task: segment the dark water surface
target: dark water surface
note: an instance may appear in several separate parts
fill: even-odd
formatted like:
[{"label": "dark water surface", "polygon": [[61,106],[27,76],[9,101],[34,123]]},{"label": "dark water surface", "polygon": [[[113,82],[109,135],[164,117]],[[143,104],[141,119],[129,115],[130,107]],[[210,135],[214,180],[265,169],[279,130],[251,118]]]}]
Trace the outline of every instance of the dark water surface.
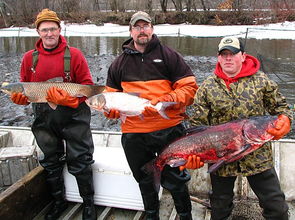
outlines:
[{"label": "dark water surface", "polygon": [[[246,42],[246,52],[257,57],[262,61],[262,68],[269,76],[272,79],[279,84],[280,90],[286,98],[289,104],[294,106],[295,102],[295,94],[294,90],[295,82],[295,40],[265,40],[248,39]],[[165,44],[175,49],[182,54],[196,76],[198,85],[209,75],[213,72],[216,61],[217,46],[221,38],[203,38],[181,37],[160,37],[161,41]],[[67,39],[70,45],[79,48],[85,55],[89,65],[94,81],[100,84],[105,84],[108,67],[117,55],[121,53],[121,45],[126,38],[122,37],[68,37]],[[19,81],[19,70],[22,57],[24,52],[34,48],[37,37],[0,37],[0,84],[4,81],[15,82]],[[19,106],[11,103],[7,96],[1,92],[0,95],[0,125],[11,126],[30,126],[32,122],[32,111],[31,106]],[[107,130],[120,131],[119,122],[115,120],[108,120],[100,113],[96,111],[92,111],[92,120],[91,125],[93,129],[100,130]],[[293,124],[293,132],[287,137],[295,139],[294,128],[294,122]]]}]

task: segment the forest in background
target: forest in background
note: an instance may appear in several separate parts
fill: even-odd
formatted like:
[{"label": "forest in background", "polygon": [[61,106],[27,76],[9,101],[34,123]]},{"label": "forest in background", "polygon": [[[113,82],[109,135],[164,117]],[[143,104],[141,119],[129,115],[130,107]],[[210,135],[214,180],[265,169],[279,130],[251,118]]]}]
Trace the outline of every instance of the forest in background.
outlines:
[{"label": "forest in background", "polygon": [[227,25],[249,25],[281,22],[288,21],[295,21],[295,0],[266,0],[262,1],[256,0],[122,0],[27,0],[0,0],[0,28],[15,26],[26,26],[33,27],[36,16],[43,8],[48,8],[57,12],[59,17],[66,22],[75,23],[92,23],[98,25],[105,23],[114,23],[123,25],[127,25],[131,16],[135,11],[142,10],[147,12],[152,16],[154,24],[161,24],[165,23],[172,24],[188,23],[192,24]]}]

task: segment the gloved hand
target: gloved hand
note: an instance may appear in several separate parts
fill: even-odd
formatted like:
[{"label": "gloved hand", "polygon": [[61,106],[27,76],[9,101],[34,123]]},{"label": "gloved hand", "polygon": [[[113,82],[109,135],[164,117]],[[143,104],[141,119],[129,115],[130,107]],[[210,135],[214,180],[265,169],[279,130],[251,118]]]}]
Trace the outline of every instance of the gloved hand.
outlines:
[{"label": "gloved hand", "polygon": [[109,118],[110,119],[116,119],[120,118],[120,112],[118,110],[114,109],[110,109],[109,113],[105,112],[104,113],[105,117]]},{"label": "gloved hand", "polygon": [[275,122],[275,127],[267,130],[268,133],[274,136],[273,140],[277,140],[280,139],[288,133],[289,133],[290,129],[290,120],[286,115],[282,114],[280,115],[279,115],[277,120]]},{"label": "gloved hand", "polygon": [[[173,96],[168,93],[168,94],[152,99],[151,102],[152,105],[155,105],[159,102],[175,102],[173,98]],[[177,103],[168,107],[166,108],[169,109],[180,109],[182,107],[180,103]]]},{"label": "gloved hand", "polygon": [[204,163],[199,156],[193,155],[194,156],[189,156],[186,164],[182,166],[179,167],[180,172],[181,171],[185,169],[198,169],[204,166]]},{"label": "gloved hand", "polygon": [[152,99],[151,102],[152,105],[155,105],[159,102],[174,102],[174,101],[173,97],[169,94],[168,94]]},{"label": "gloved hand", "polygon": [[77,97],[73,97],[69,95],[69,93],[62,89],[55,87],[51,87],[47,92],[47,96],[46,98],[48,102],[51,102],[56,104],[59,105],[67,106],[73,108],[77,108],[79,104],[79,100]]},{"label": "gloved hand", "polygon": [[27,105],[29,104],[27,96],[23,95],[25,94],[19,93],[12,93],[11,97],[10,98],[12,101],[13,102],[16,104],[21,105]]},{"label": "gloved hand", "polygon": [[142,113],[143,116],[146,117],[154,117],[158,115],[158,112],[155,108],[147,106],[146,108],[145,106],[145,109]]}]

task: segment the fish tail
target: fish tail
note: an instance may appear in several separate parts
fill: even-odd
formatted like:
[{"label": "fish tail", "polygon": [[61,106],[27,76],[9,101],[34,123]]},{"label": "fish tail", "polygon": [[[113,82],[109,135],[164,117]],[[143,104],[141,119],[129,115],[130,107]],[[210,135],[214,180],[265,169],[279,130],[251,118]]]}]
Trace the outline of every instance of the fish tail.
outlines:
[{"label": "fish tail", "polygon": [[105,88],[105,86],[96,85],[92,85],[92,88],[90,93],[88,97],[89,97],[99,94],[103,92]]},{"label": "fish tail", "polygon": [[161,172],[160,168],[155,165],[155,159],[151,161],[150,161],[143,166],[142,169],[145,173],[149,175],[153,175],[154,182],[154,186],[157,192],[159,192],[160,188],[161,176]]},{"label": "fish tail", "polygon": [[160,108],[157,108],[158,111],[161,116],[166,119],[170,119],[165,112],[165,109],[170,106],[173,105],[178,104],[175,102],[161,102],[162,106],[161,104]]},{"label": "fish tail", "polygon": [[208,172],[209,173],[215,172],[216,170],[222,166],[225,162],[224,160],[220,160],[218,161],[209,167]]}]

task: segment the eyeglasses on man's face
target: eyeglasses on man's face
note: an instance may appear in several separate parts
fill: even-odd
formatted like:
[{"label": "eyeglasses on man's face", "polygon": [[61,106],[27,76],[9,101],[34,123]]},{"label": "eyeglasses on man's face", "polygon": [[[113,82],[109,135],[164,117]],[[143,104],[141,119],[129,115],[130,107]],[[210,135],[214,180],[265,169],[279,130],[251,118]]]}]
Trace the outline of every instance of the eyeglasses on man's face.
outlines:
[{"label": "eyeglasses on man's face", "polygon": [[38,30],[43,34],[46,34],[50,32],[53,33],[59,29],[58,27],[53,27],[49,28],[43,28]]},{"label": "eyeglasses on man's face", "polygon": [[149,25],[146,25],[142,26],[133,26],[132,29],[137,32],[139,32],[143,29],[145,31],[149,31],[152,27]]}]

